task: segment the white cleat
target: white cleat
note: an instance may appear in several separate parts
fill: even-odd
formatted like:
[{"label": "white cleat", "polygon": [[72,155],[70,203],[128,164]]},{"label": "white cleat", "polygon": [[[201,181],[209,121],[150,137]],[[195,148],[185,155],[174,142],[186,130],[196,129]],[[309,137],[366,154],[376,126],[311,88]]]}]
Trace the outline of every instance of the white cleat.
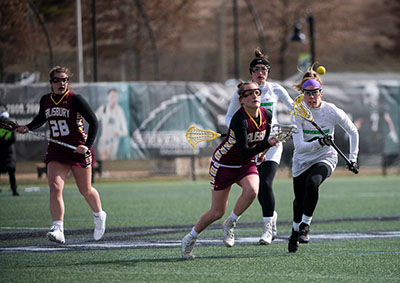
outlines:
[{"label": "white cleat", "polygon": [[94,231],[93,236],[96,241],[101,239],[103,236],[105,232],[105,226],[107,214],[103,211],[102,210],[99,214],[99,216],[94,216],[94,221],[95,227]]},{"label": "white cleat", "polygon": [[46,235],[49,240],[60,244],[64,244],[65,243],[65,239],[64,235],[63,230],[60,226],[56,225],[53,225],[50,229],[50,230]]},{"label": "white cleat", "polygon": [[228,217],[223,223],[222,228],[224,233],[224,237],[223,242],[224,243],[226,247],[233,247],[234,245],[235,240],[234,235],[234,229],[236,226],[237,221],[233,219],[230,217]]},{"label": "white cleat", "polygon": [[273,215],[272,230],[272,240],[276,239],[277,237],[277,219],[278,215],[276,211],[274,211]]},{"label": "white cleat", "polygon": [[182,240],[182,258],[187,259],[194,259],[195,257],[193,253],[192,252],[197,239],[197,237],[193,237],[189,232]]},{"label": "white cleat", "polygon": [[273,224],[273,220],[269,221],[264,221],[263,226],[263,232],[260,238],[259,243],[261,245],[270,245],[273,239],[273,229],[272,231]]}]

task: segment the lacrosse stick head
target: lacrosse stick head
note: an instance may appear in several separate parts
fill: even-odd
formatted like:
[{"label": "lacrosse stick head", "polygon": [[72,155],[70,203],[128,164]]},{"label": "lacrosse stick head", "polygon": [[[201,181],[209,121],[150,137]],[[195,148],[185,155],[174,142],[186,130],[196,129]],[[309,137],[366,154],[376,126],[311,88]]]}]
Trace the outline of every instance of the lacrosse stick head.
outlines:
[{"label": "lacrosse stick head", "polygon": [[188,128],[188,129],[186,133],[186,138],[189,143],[193,146],[193,152],[195,152],[195,145],[203,141],[210,141],[221,136],[222,135],[211,130],[203,130],[193,125]]},{"label": "lacrosse stick head", "polygon": [[273,132],[274,130],[275,136],[280,142],[284,142],[292,136],[292,134],[296,132],[297,128],[297,126],[295,125],[290,125],[274,124],[272,127]]},{"label": "lacrosse stick head", "polygon": [[0,128],[2,129],[10,130],[12,131],[13,129],[14,131],[17,126],[17,124],[9,119],[7,118],[1,117],[0,115]]},{"label": "lacrosse stick head", "polygon": [[295,100],[294,99],[293,112],[292,114],[294,118],[294,120],[296,115],[301,118],[300,119],[308,121],[310,121],[310,122],[314,120],[313,117],[312,113],[310,109],[306,104],[304,101],[304,95],[302,94],[298,96],[297,96]]}]

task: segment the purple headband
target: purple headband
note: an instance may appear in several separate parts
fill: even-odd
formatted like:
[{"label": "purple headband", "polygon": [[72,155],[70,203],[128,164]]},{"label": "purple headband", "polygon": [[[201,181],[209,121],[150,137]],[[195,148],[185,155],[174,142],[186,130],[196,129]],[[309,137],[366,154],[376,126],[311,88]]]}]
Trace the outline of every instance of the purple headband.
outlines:
[{"label": "purple headband", "polygon": [[302,84],[302,87],[303,91],[306,87],[310,86],[314,86],[320,88],[321,88],[321,84],[317,81],[313,79],[309,79]]}]

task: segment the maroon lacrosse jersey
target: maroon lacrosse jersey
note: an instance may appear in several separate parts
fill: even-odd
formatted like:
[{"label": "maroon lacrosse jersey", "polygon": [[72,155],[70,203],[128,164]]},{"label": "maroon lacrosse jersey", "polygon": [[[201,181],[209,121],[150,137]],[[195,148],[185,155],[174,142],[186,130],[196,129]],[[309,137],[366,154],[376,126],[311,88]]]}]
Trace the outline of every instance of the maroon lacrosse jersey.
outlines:
[{"label": "maroon lacrosse jersey", "polygon": [[[227,137],[223,141],[217,148],[214,153],[212,159],[213,162],[225,167],[237,168],[248,163],[253,161],[255,158],[255,156],[249,158],[245,160],[242,157],[239,151],[238,146],[236,142],[235,134],[230,127]],[[257,145],[263,141],[265,137],[269,135],[267,131],[270,120],[266,110],[262,107],[260,107],[261,118],[259,128],[255,123],[255,122],[246,112],[243,107],[238,110],[245,116],[248,125],[247,132],[247,139],[249,147],[253,147]]]},{"label": "maroon lacrosse jersey", "polygon": [[[74,108],[72,104],[74,93],[68,90],[58,102],[54,100],[51,94],[45,95],[42,106],[44,110],[45,116],[49,126],[51,138],[75,146],[84,145],[88,134],[84,130],[84,126],[83,117]],[[46,162],[55,161],[85,168],[90,167],[94,162],[94,157],[91,149],[88,153],[84,154],[74,153],[72,149],[66,147],[49,141],[48,149],[46,155]]]}]

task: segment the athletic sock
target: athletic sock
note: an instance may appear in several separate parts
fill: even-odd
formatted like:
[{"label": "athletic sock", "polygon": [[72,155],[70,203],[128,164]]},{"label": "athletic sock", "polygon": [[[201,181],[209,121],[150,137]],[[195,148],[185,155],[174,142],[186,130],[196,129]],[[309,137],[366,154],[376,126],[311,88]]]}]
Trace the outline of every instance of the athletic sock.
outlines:
[{"label": "athletic sock", "polygon": [[273,220],[273,217],[263,217],[263,221],[265,222],[269,222]]},{"label": "athletic sock", "polygon": [[103,212],[101,211],[97,212],[99,213],[93,212],[93,214],[95,217],[99,217],[100,216],[100,212]]},{"label": "athletic sock", "polygon": [[293,230],[298,232],[299,230],[300,223],[293,222]]},{"label": "athletic sock", "polygon": [[198,237],[200,233],[197,233],[195,230],[195,226],[193,226],[192,231],[190,233],[193,237],[197,238]]},{"label": "athletic sock", "polygon": [[312,216],[307,216],[303,214],[302,217],[302,223],[304,223],[308,225],[310,225],[312,220]]},{"label": "athletic sock", "polygon": [[55,226],[59,226],[62,230],[63,228],[63,221],[57,220],[58,221],[53,221],[53,225]]},{"label": "athletic sock", "polygon": [[232,211],[231,215],[230,216],[233,220],[237,221],[238,220],[240,216],[238,216]]}]

